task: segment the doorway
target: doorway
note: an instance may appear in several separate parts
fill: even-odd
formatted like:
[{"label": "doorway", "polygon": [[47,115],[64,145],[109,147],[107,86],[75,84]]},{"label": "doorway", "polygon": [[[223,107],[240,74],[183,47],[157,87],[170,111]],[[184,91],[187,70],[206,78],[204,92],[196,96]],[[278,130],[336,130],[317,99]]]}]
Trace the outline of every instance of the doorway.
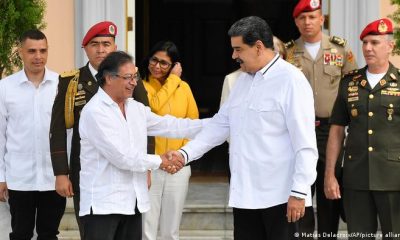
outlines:
[{"label": "doorway", "polygon": [[[227,32],[232,24],[239,19],[246,16],[255,15],[259,16],[266,20],[275,35],[285,42],[297,38],[299,34],[292,18],[292,11],[299,0],[150,0],[136,1],[136,55],[138,64],[146,56],[150,48],[157,42],[161,40],[171,40],[178,46],[182,58],[183,74],[184,80],[188,82],[192,90],[199,109],[201,118],[213,116],[219,110],[220,97],[224,76],[238,68],[231,57],[232,51],[230,44],[230,39]],[[228,144],[224,143],[204,155],[201,160],[192,163],[192,170],[194,174],[229,174],[228,163]]]}]

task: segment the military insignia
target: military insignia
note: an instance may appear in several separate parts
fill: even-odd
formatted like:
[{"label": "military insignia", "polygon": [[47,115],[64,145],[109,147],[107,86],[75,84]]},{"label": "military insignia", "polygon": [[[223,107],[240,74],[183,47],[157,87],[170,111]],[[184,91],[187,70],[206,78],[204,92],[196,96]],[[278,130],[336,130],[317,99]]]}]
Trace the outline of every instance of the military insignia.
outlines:
[{"label": "military insignia", "polygon": [[294,46],[295,44],[294,40],[292,40],[284,44],[285,48],[288,49]]},{"label": "military insignia", "polygon": [[394,92],[399,91],[399,88],[394,88],[390,87],[385,89],[388,91],[393,91]]},{"label": "military insignia", "polygon": [[396,87],[399,85],[395,82],[391,82],[388,84],[392,87]]},{"label": "military insignia", "polygon": [[338,52],[337,49],[333,48],[331,49],[331,53],[337,53]]},{"label": "military insignia", "polygon": [[351,97],[358,96],[358,92],[350,92],[348,95],[348,97]]},{"label": "military insignia", "polygon": [[90,87],[92,85],[92,81],[89,81],[88,84]]},{"label": "military insignia", "polygon": [[353,86],[348,88],[348,92],[357,92],[358,90],[358,86]]},{"label": "military insignia", "polygon": [[75,98],[75,102],[79,101],[80,100],[85,99],[86,96],[84,95],[79,95],[81,96],[76,96]]},{"label": "military insignia", "polygon": [[351,113],[352,117],[357,117],[358,116],[358,112],[357,109],[351,109]]},{"label": "military insignia", "polygon": [[84,95],[87,93],[83,90],[81,90],[77,92],[76,95],[77,96]]},{"label": "military insignia", "polygon": [[333,37],[330,37],[330,40],[331,42],[343,47],[346,45],[347,41],[344,39],[340,37],[335,36],[331,36]]},{"label": "military insignia", "polygon": [[363,75],[360,74],[358,75],[357,75],[353,77],[353,81],[355,81]]},{"label": "military insignia", "polygon": [[387,117],[388,121],[392,121],[393,119],[392,115],[394,114],[394,109],[393,108],[389,108],[388,110],[387,108],[388,119]]},{"label": "military insignia", "polygon": [[368,82],[364,79],[365,80],[362,80],[360,84],[361,84],[362,87],[365,87],[367,83]]},{"label": "military insignia", "polygon": [[378,27],[378,31],[379,33],[383,33],[387,32],[388,28],[387,24],[382,20],[381,20]]},{"label": "military insignia", "polygon": [[390,73],[390,77],[394,80],[396,80],[397,79],[395,75],[392,73]]},{"label": "military insignia", "polygon": [[86,100],[81,100],[79,101],[75,101],[75,106],[81,106],[86,104]]},{"label": "military insignia", "polygon": [[350,49],[347,53],[347,61],[351,63],[354,63],[354,56],[351,50]]},{"label": "military insignia", "polygon": [[348,102],[352,102],[360,100],[359,99],[359,97],[357,96],[353,96],[355,97],[350,97],[348,98]]},{"label": "military insignia", "polygon": [[313,8],[314,9],[319,7],[320,5],[320,4],[319,0],[311,0],[310,3],[311,8]]},{"label": "military insignia", "polygon": [[115,27],[113,25],[109,25],[109,32],[110,34],[115,35]]},{"label": "military insignia", "polygon": [[329,53],[325,53],[324,56],[324,64],[326,65],[330,65],[331,59],[331,54]]},{"label": "military insignia", "polygon": [[343,65],[343,56],[339,54],[336,56],[336,64],[335,65],[339,67],[342,67]]},{"label": "military insignia", "polygon": [[386,84],[386,80],[385,79],[381,79],[379,82],[381,86],[382,86]]},{"label": "military insignia", "polygon": [[79,83],[77,88],[78,88],[79,91],[83,89],[83,85],[80,83]]},{"label": "military insignia", "polygon": [[63,78],[74,76],[80,72],[79,69],[74,69],[76,70],[67,71],[62,73],[60,76]]},{"label": "military insignia", "polygon": [[354,86],[355,82],[354,84],[354,81],[350,81],[348,85],[348,86],[352,87],[350,86]]}]

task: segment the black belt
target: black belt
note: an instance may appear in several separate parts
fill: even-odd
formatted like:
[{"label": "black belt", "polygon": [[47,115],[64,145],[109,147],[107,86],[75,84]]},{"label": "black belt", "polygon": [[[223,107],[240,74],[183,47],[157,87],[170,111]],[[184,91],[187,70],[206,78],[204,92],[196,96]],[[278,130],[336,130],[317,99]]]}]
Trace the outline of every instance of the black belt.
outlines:
[{"label": "black belt", "polygon": [[315,125],[316,127],[325,125],[329,125],[330,124],[329,119],[330,118],[324,118],[316,117],[315,120]]}]

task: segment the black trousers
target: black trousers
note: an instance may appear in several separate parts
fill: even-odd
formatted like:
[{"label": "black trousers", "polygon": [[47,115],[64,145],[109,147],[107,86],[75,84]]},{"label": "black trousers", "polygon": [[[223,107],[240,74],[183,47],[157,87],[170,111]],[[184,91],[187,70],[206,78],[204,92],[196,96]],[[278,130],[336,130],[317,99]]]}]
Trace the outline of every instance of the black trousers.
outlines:
[{"label": "black trousers", "polygon": [[349,239],[375,239],[375,233],[377,232],[378,224],[377,219],[379,219],[383,236],[382,239],[400,239],[400,191],[392,192],[394,191],[375,191],[344,189],[344,204],[346,215],[349,235]]},{"label": "black trousers", "polygon": [[287,203],[264,209],[247,209],[233,208],[234,226],[234,240],[285,240],[297,239],[298,233],[297,223],[288,223],[286,215],[287,211]]},{"label": "black trousers", "polygon": [[[317,213],[317,222],[319,238],[317,239],[338,239],[335,236],[338,230],[339,221],[341,214],[344,219],[343,203],[341,199],[337,200],[331,200],[326,198],[324,192],[324,177],[325,171],[326,149],[330,126],[328,123],[328,119],[321,119],[320,125],[316,127],[317,145],[319,156],[317,167],[317,178],[311,189],[313,196],[316,191]],[[309,237],[301,237],[301,239],[314,239],[311,237],[314,230],[315,224],[313,207],[306,207],[305,215],[299,222],[300,232],[305,233],[303,236],[311,236]],[[341,185],[342,173],[341,168],[342,154],[340,154],[336,167],[335,173],[339,183]]]},{"label": "black trousers", "polygon": [[83,226],[84,232],[82,240],[142,240],[142,216],[139,211],[135,211],[135,215],[109,214],[111,215],[97,215],[93,214],[84,216],[80,218],[81,222]]},{"label": "black trousers", "polygon": [[58,230],[60,222],[65,210],[66,203],[66,199],[57,194],[56,191],[21,191],[9,190],[9,201],[11,217],[11,225],[12,231],[9,236],[11,240],[29,240],[32,238],[36,219],[36,231],[38,236],[37,240],[56,240],[59,232]]}]

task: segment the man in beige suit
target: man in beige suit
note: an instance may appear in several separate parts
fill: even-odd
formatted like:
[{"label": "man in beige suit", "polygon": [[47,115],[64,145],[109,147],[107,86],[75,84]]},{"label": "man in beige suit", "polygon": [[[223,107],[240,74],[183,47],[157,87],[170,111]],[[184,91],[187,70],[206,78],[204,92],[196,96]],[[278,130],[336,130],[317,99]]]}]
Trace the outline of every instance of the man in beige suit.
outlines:
[{"label": "man in beige suit", "polygon": [[[310,83],[314,94],[316,122],[315,121],[319,157],[317,167],[317,179],[312,188],[316,188],[317,198],[317,215],[319,239],[323,239],[329,235],[337,234],[340,213],[342,208],[340,200],[329,200],[325,198],[324,190],[325,151],[330,127],[329,120],[335,99],[337,95],[339,82],[343,74],[357,68],[353,54],[346,44],[346,40],[335,36],[329,37],[322,32],[322,28],[324,21],[324,17],[321,10],[321,2],[318,0],[300,0],[293,12],[295,23],[301,35],[297,40],[286,43],[287,53],[287,61],[301,69]],[[306,215],[300,222],[300,237],[304,239],[313,239],[314,225],[314,216],[312,206],[306,210]],[[338,161],[337,168],[341,169],[341,161]],[[341,172],[337,170],[338,176],[339,180]]]}]

